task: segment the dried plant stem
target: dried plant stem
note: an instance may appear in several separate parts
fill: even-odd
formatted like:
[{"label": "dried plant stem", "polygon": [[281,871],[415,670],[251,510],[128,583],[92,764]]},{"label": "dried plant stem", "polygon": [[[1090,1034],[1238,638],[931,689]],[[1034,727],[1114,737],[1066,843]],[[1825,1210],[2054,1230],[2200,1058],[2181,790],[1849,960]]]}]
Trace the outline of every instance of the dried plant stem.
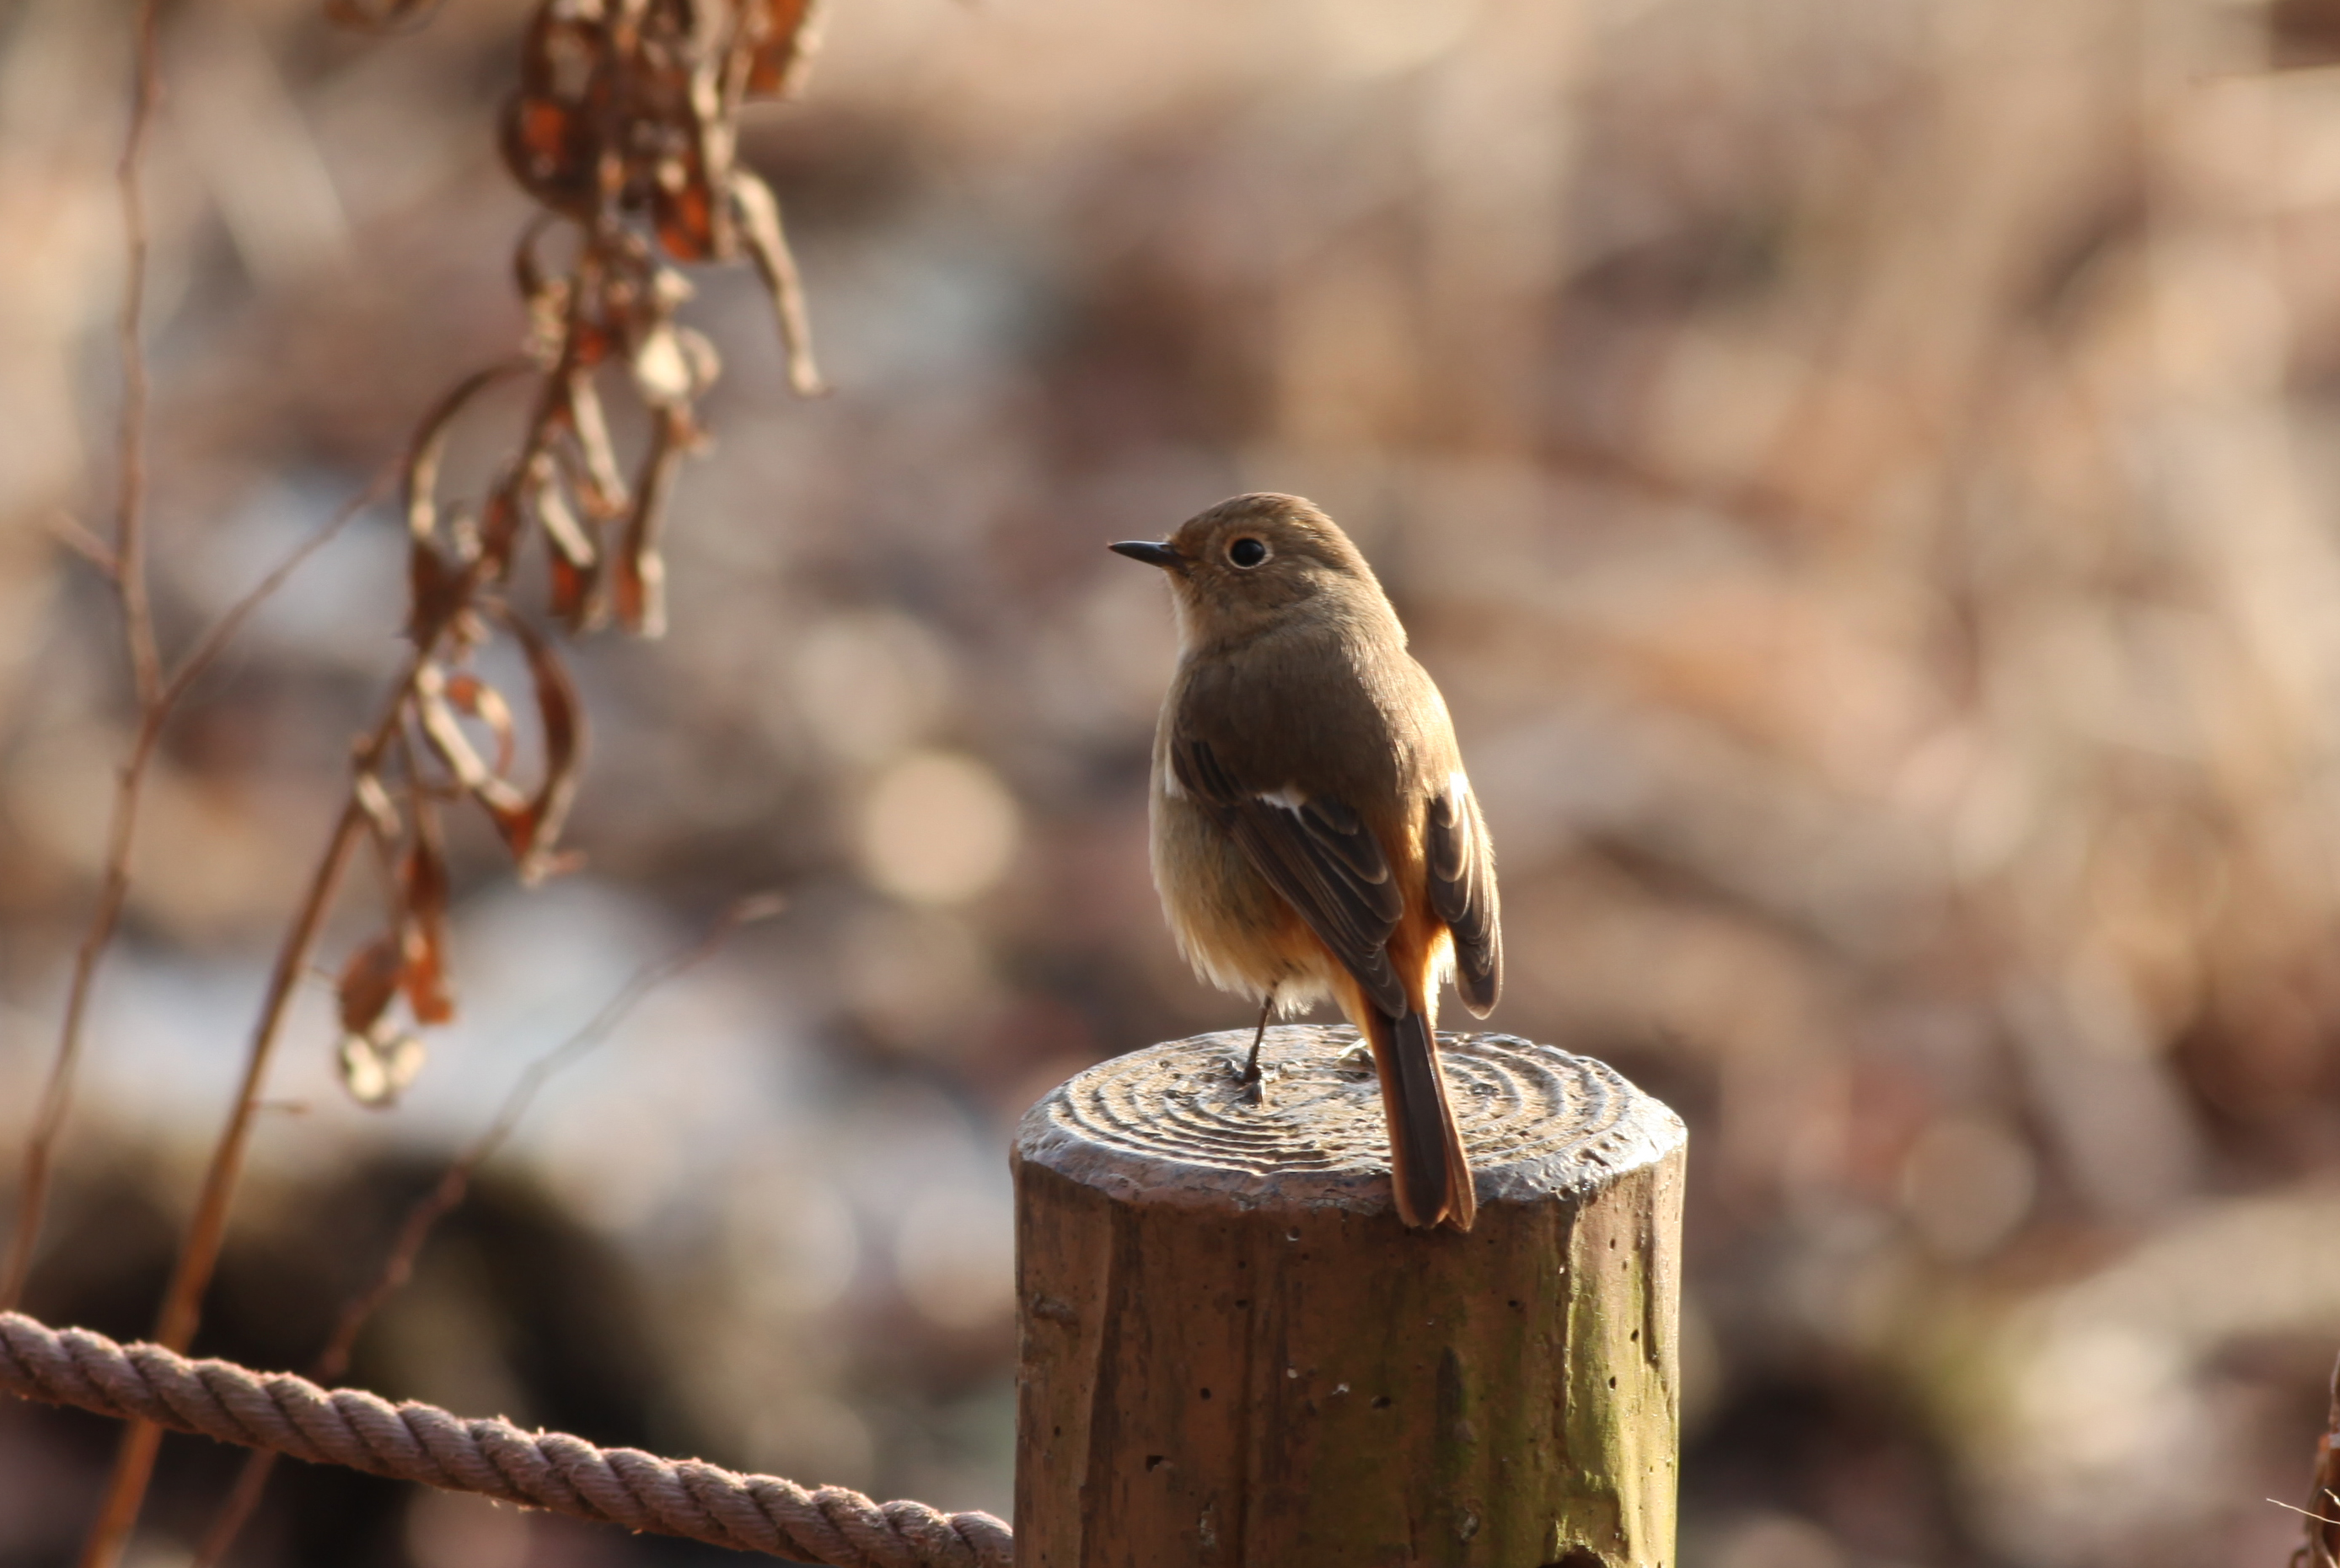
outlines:
[{"label": "dried plant stem", "polygon": [[152,705],[159,696],[162,681],[144,571],[144,426],[149,382],[143,350],[143,309],[149,246],[143,203],[143,154],[160,87],[158,67],[158,0],[141,0],[134,22],[134,65],[131,117],[116,179],[125,236],[126,263],[119,345],[124,385],[119,441],[119,492],[113,579],[123,606],[125,633],[136,694],[142,709]]},{"label": "dried plant stem", "polygon": [[[120,601],[135,697],[144,719],[159,699],[161,681],[144,571],[144,426],[148,383],[143,351],[143,309],[148,252],[141,175],[146,136],[159,93],[157,65],[158,0],[141,0],[134,23],[134,73],[129,123],[115,177],[127,255],[117,342],[124,382],[119,437],[117,514],[107,573]],[[134,832],[140,779],[152,750],[151,726],[143,722],[139,741],[118,782],[109,834],[107,873],[91,929],[78,951],[59,1051],[36,1119],[20,1197],[20,1221],[0,1275],[0,1310],[15,1305],[29,1265],[34,1237],[22,1216],[38,1214],[45,1197],[50,1154],[68,1108],[91,974],[117,919],[127,888],[127,849]]]},{"label": "dried plant stem", "polygon": [[[580,1029],[529,1066],[515,1083],[488,1129],[450,1164],[436,1185],[410,1208],[380,1271],[367,1287],[346,1302],[331,1336],[307,1373],[312,1381],[330,1386],[345,1373],[358,1336],[377,1311],[407,1283],[421,1252],[437,1224],[461,1203],[477,1171],[507,1140],[543,1086],[566,1065],[600,1045],[647,996],[709,958],[737,928],[778,911],[778,899],[764,895],[736,900],[693,944],[640,969]],[[273,1452],[255,1449],[247,1458],[195,1556],[193,1568],[211,1568],[225,1556],[260,1501],[277,1458]]]},{"label": "dried plant stem", "polygon": [[129,887],[128,865],[146,769],[160,727],[151,721],[142,722],[129,756],[117,776],[108,829],[104,874],[96,907],[76,952],[58,1044],[24,1159],[19,1186],[17,1216],[5,1263],[0,1265],[0,1310],[13,1309],[20,1301],[37,1244],[51,1177],[55,1148],[69,1112],[82,1046],[86,1012],[98,961],[113,938]]},{"label": "dried plant stem", "polygon": [[[369,831],[369,817],[353,787],[282,947],[263,999],[236,1098],[217,1140],[188,1232],[164,1297],[153,1340],[173,1350],[185,1349],[200,1319],[201,1302],[215,1267],[270,1062],[295,991],[304,975],[352,854]],[[112,1568],[134,1527],[151,1475],[162,1429],[139,1421],[127,1426],[101,1511],[80,1556],[81,1568]],[[379,719],[359,749],[356,774],[371,773],[399,735],[427,649],[416,650]]]},{"label": "dried plant stem", "polygon": [[104,874],[96,905],[76,953],[58,1041],[20,1174],[16,1220],[0,1271],[0,1311],[19,1304],[41,1236],[57,1143],[69,1113],[97,966],[115,936],[130,883],[130,860],[145,775],[168,721],[193,684],[205,672],[253,614],[296,570],[384,491],[394,471],[387,465],[322,528],[310,537],[215,621],[154,697],[143,706],[137,730],[117,778],[107,832]]}]

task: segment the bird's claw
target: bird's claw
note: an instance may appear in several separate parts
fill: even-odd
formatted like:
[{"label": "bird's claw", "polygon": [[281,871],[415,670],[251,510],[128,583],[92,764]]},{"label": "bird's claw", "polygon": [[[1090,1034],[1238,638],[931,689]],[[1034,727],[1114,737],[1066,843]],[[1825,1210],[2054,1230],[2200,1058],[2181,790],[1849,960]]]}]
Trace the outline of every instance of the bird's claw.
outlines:
[{"label": "bird's claw", "polygon": [[1226,1067],[1241,1087],[1240,1100],[1256,1107],[1264,1108],[1267,1103],[1267,1083],[1280,1074],[1280,1069],[1267,1063],[1253,1064],[1244,1054],[1231,1054],[1225,1060]]}]

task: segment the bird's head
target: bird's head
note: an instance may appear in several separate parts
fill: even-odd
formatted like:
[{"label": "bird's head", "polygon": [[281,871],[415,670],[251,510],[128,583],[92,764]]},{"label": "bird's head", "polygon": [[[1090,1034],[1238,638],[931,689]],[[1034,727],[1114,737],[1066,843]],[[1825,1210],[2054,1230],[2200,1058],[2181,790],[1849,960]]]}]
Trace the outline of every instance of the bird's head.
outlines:
[{"label": "bird's head", "polygon": [[1189,519],[1163,541],[1122,541],[1110,546],[1115,552],[1163,568],[1171,580],[1183,641],[1188,649],[1248,639],[1296,617],[1395,621],[1375,576],[1355,546],[1330,518],[1304,498],[1274,493],[1252,493],[1231,498]]}]

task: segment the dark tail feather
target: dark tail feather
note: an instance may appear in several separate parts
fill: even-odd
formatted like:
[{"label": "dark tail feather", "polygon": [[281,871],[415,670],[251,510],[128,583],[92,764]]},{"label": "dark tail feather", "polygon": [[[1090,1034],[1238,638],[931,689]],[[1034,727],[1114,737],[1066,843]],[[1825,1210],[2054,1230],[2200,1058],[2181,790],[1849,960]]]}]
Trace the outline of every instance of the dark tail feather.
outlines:
[{"label": "dark tail feather", "polygon": [[1470,1169],[1437,1064],[1436,1049],[1425,1015],[1416,1010],[1394,1020],[1369,1008],[1369,1036],[1384,1102],[1392,1154],[1393,1185],[1400,1218],[1409,1226],[1423,1227],[1443,1222],[1468,1232],[1476,1217],[1475,1194]]}]

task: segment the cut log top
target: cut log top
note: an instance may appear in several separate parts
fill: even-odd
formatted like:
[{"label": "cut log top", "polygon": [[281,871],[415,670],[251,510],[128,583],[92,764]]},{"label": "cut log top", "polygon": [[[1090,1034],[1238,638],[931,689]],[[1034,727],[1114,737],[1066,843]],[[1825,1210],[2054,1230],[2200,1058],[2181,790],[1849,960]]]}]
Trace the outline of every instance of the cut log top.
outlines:
[{"label": "cut log top", "polygon": [[[1388,1137],[1375,1074],[1352,1027],[1302,1025],[1271,1028],[1262,1051],[1270,1077],[1264,1107],[1252,1103],[1238,1077],[1253,1031],[1236,1029],[1162,1044],[1097,1065],[1062,1086],[1026,1113],[1016,1138],[1018,1156],[1125,1201],[1199,1204],[1242,1208],[1292,1206],[1378,1213],[1392,1208]],[[1602,1063],[1507,1034],[1440,1035],[1442,1066],[1483,1206],[1583,1192],[1663,1158],[1684,1141],[1681,1120]]]},{"label": "cut log top", "polygon": [[1394,1208],[1379,1082],[1348,1027],[1284,1027],[1266,1036],[1267,1103],[1253,1104],[1237,1077],[1252,1032],[1240,1029],[1153,1047],[1090,1068],[1039,1102],[1020,1126],[1015,1160],[1020,1342],[1016,1544],[1019,1568],[1673,1568],[1679,1243],[1685,1130],[1674,1114],[1601,1063],[1509,1035],[1442,1036],[1442,1068],[1481,1196],[1473,1231],[1405,1230]]}]

